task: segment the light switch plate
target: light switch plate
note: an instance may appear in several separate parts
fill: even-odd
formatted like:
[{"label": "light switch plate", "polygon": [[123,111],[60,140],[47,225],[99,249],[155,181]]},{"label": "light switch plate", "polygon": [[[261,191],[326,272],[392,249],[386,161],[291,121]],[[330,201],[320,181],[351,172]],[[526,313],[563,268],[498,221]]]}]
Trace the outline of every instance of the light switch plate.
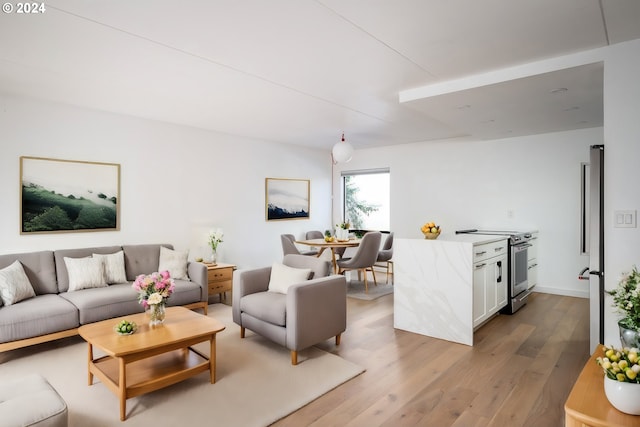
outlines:
[{"label": "light switch plate", "polygon": [[614,228],[636,228],[637,219],[636,210],[619,210],[614,212]]}]

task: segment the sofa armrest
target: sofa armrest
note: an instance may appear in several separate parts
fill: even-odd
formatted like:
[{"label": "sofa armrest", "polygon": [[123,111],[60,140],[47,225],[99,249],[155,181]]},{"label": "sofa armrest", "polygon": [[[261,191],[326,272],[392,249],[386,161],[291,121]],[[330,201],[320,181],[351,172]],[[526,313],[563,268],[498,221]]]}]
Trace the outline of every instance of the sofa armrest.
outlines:
[{"label": "sofa armrest", "polygon": [[314,279],[307,282],[290,287],[287,294],[286,310],[287,348],[294,350],[300,350],[337,335],[346,330],[346,305],[347,285],[346,278],[342,275],[331,275],[331,276]]},{"label": "sofa armrest", "polygon": [[203,264],[199,262],[189,262],[187,266],[187,272],[190,280],[195,283],[201,286],[201,297],[200,301],[208,302],[208,282],[207,267]]},{"label": "sofa armrest", "polygon": [[233,282],[232,297],[232,309],[233,321],[241,326],[240,311],[240,299],[244,296],[259,292],[267,291],[269,283],[271,271],[271,267],[263,267],[263,268],[248,270],[240,270],[236,271]]}]

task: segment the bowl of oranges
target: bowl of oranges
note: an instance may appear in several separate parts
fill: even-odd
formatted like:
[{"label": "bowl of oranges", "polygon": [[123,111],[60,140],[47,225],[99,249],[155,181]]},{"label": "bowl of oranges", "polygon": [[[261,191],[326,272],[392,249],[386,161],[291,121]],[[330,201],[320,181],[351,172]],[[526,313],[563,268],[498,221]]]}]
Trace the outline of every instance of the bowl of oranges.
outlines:
[{"label": "bowl of oranges", "polygon": [[434,222],[428,222],[423,225],[422,224],[421,230],[425,237],[425,239],[437,239],[441,232],[440,226],[435,224]]}]

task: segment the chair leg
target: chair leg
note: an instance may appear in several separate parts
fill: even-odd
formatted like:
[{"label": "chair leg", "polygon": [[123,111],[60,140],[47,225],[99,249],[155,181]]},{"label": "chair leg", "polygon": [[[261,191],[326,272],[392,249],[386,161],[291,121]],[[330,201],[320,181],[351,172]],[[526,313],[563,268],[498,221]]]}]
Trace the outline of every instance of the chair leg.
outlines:
[{"label": "chair leg", "polygon": [[341,339],[341,334],[337,334],[339,335],[336,335],[335,340],[336,346],[340,345]]},{"label": "chair leg", "polygon": [[393,286],[394,284],[394,265],[393,261],[388,261],[388,265],[387,263],[388,269],[390,270],[391,278],[391,282]]},{"label": "chair leg", "polygon": [[241,327],[240,332],[240,336],[241,338],[245,338],[245,327]]},{"label": "chair leg", "polygon": [[[367,273],[365,268],[364,273],[364,277],[365,293],[368,293],[368,288]],[[358,274],[360,275],[360,271],[362,270],[358,270]]]},{"label": "chair leg", "polygon": [[386,265],[386,279],[385,284],[388,284],[389,280],[390,264],[387,260]]},{"label": "chair leg", "polygon": [[371,269],[372,273],[375,286],[377,286],[377,282],[375,274],[373,267],[371,267]]},{"label": "chair leg", "polygon": [[297,351],[293,350],[291,352],[291,361],[292,365],[297,365],[298,363],[297,357],[298,355]]}]

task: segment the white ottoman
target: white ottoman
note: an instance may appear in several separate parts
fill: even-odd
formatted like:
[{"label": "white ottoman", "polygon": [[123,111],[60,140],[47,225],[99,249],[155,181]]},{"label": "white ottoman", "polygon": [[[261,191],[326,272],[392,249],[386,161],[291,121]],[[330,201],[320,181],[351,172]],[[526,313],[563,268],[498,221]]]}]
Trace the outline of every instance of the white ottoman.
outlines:
[{"label": "white ottoman", "polygon": [[68,412],[66,403],[52,386],[40,374],[33,374],[16,380],[0,382],[0,425],[8,427],[20,426],[63,427],[68,426]]}]

